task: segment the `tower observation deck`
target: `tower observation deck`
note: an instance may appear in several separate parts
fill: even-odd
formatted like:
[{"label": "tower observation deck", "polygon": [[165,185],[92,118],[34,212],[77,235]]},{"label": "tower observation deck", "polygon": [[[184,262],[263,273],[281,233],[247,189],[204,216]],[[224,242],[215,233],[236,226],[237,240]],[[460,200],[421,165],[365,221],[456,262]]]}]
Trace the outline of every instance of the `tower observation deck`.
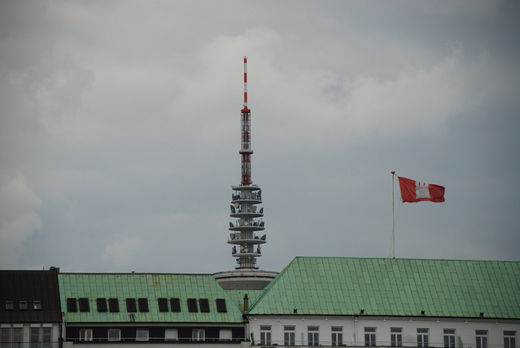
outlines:
[{"label": "tower observation deck", "polygon": [[236,261],[235,271],[221,272],[213,275],[224,289],[263,289],[278,273],[258,270],[257,258],[261,256],[261,245],[266,244],[266,234],[264,234],[263,208],[259,207],[262,202],[262,191],[260,187],[252,183],[251,174],[251,157],[253,153],[251,145],[251,111],[248,107],[247,84],[247,57],[244,57],[244,101],[241,113],[241,146],[239,152],[241,159],[241,183],[237,186],[232,186],[233,191],[230,208],[230,217],[235,219],[229,223],[229,236],[228,243],[232,245],[231,252]]}]

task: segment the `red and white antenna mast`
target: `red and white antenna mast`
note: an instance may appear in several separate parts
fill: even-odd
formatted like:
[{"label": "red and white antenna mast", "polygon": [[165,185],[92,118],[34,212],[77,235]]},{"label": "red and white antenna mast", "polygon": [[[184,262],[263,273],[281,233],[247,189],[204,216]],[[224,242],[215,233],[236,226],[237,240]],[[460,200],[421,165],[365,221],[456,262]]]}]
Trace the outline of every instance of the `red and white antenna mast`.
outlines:
[{"label": "red and white antenna mast", "polygon": [[252,184],[251,177],[251,156],[253,152],[251,148],[251,129],[250,114],[251,110],[247,106],[248,99],[247,98],[247,57],[244,57],[244,101],[243,108],[241,111],[241,148],[239,152],[242,158],[242,179],[241,184],[245,186]]}]

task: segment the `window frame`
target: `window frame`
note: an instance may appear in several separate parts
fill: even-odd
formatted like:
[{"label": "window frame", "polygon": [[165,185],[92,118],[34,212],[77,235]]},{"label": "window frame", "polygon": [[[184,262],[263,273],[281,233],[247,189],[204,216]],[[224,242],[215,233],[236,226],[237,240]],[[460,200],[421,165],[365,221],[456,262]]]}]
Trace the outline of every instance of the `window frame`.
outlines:
[{"label": "window frame", "polygon": [[158,309],[160,313],[165,313],[169,312],[168,299],[166,298],[158,298],[157,301],[158,305]]},{"label": "window frame", "polygon": [[193,298],[188,298],[187,300],[188,312],[193,313],[197,313],[199,312],[198,307],[197,299]]},{"label": "window frame", "polygon": [[318,346],[319,344],[319,326],[308,326],[307,329],[307,345],[310,346]]},{"label": "window frame", "polygon": [[284,345],[287,346],[295,346],[295,326],[293,325],[284,325]]},{"label": "window frame", "polygon": [[334,346],[342,346],[343,344],[343,327],[341,326],[332,326],[331,329],[331,345]]},{"label": "window frame", "polygon": [[90,312],[90,306],[89,299],[87,298],[78,298],[78,302],[79,312],[86,313],[86,312]]},{"label": "window frame", "polygon": [[[149,341],[149,329],[147,328],[136,328],[135,341],[138,342],[145,342]],[[139,333],[146,333],[146,335],[139,335]]]},{"label": "window frame", "polygon": [[376,327],[364,327],[364,346],[367,347],[374,347],[377,345],[376,336]]},{"label": "window frame", "polygon": [[77,299],[75,298],[67,298],[66,302],[67,306],[67,312],[72,313],[76,313],[78,312]]},{"label": "window frame", "polygon": [[108,298],[108,309],[110,313],[119,313],[120,311],[119,301],[118,298]]},{"label": "window frame", "polygon": [[208,313],[210,312],[210,308],[209,301],[207,298],[200,298],[199,301],[199,309],[201,313]]},{"label": "window frame", "polygon": [[[109,328],[107,331],[107,341],[112,342],[120,342],[121,340],[121,329],[115,328]],[[117,332],[117,337],[111,337],[111,331],[112,333]]]},{"label": "window frame", "polygon": [[512,330],[504,330],[503,332],[504,344],[504,348],[516,348],[516,331]]},{"label": "window frame", "polygon": [[42,310],[42,304],[41,300],[33,300],[32,303],[32,309],[36,311],[38,311]]},{"label": "window frame", "polygon": [[488,330],[475,330],[475,340],[476,348],[487,348],[488,346]]},{"label": "window frame", "polygon": [[127,298],[125,299],[126,307],[126,311],[129,313],[136,313],[137,311],[137,306],[136,299],[134,298]]},{"label": "window frame", "polygon": [[97,312],[102,313],[106,313],[108,310],[107,302],[106,298],[97,298],[96,301],[96,306]]},{"label": "window frame", "polygon": [[390,329],[390,337],[391,347],[402,347],[402,328],[392,327]]},{"label": "window frame", "polygon": [[192,331],[192,341],[205,341],[205,329],[201,328],[193,328]]},{"label": "window frame", "polygon": [[455,338],[456,330],[454,329],[443,329],[443,340],[444,348],[455,348]]},{"label": "window frame", "polygon": [[28,301],[26,300],[19,300],[19,310],[21,311],[25,311],[29,309]]},{"label": "window frame", "polygon": [[417,347],[420,348],[428,348],[429,346],[429,329],[427,328],[418,328],[416,329],[417,335]]},{"label": "window frame", "polygon": [[145,312],[143,313],[149,312],[148,299],[146,298],[138,298],[137,302],[138,306],[139,313],[140,312]]},{"label": "window frame", "polygon": [[[177,328],[166,328],[165,331],[165,335],[164,337],[165,341],[179,341],[178,330]],[[167,333],[174,333],[175,331],[175,335],[170,335]]]},{"label": "window frame", "polygon": [[260,345],[264,345],[262,346],[268,345],[266,346],[271,345],[271,325],[261,325],[260,328]]},{"label": "window frame", "polygon": [[78,337],[78,341],[83,342],[92,342],[93,340],[93,332],[92,328],[80,328],[79,330]]},{"label": "window frame", "polygon": [[6,311],[13,311],[15,309],[15,305],[13,300],[6,300],[5,303],[5,307],[4,307]]},{"label": "window frame", "polygon": [[175,313],[180,313],[181,311],[181,307],[180,298],[170,298],[170,301],[171,311]]},{"label": "window frame", "polygon": [[226,302],[224,298],[217,298],[215,301],[218,314],[219,313],[226,313],[227,311]]}]

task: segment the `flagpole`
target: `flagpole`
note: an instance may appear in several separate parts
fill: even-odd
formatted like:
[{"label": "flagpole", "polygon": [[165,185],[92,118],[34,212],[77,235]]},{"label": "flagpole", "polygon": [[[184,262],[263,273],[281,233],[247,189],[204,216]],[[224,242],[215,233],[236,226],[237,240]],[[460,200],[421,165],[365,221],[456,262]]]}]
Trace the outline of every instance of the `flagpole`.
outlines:
[{"label": "flagpole", "polygon": [[391,171],[392,177],[392,258],[395,259],[395,215],[394,210],[395,212],[394,204],[395,206],[394,191],[395,173],[395,169]]}]

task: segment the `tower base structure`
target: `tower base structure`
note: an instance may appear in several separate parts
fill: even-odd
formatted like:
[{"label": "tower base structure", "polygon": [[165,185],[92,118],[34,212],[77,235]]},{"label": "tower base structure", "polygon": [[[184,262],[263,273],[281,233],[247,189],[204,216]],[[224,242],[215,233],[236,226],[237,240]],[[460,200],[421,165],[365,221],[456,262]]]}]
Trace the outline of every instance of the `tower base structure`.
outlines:
[{"label": "tower base structure", "polygon": [[279,274],[276,272],[266,271],[250,268],[252,269],[246,269],[242,268],[242,269],[220,272],[213,274],[214,277],[222,288],[226,290],[262,290]]}]

